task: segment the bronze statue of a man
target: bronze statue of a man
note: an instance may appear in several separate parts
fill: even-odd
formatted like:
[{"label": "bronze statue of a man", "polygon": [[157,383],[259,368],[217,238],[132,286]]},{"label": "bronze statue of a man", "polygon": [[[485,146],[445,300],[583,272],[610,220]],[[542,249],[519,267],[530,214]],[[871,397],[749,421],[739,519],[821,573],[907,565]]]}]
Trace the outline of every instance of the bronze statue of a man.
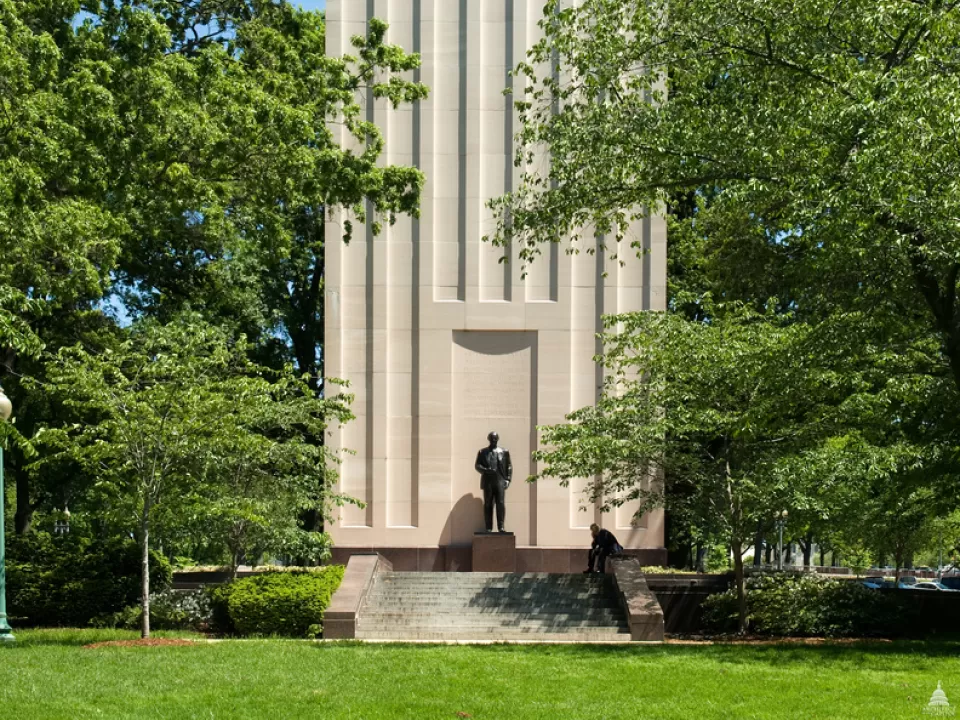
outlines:
[{"label": "bronze statue of a man", "polygon": [[499,437],[496,432],[490,432],[487,437],[489,445],[478,452],[475,468],[481,475],[481,488],[484,494],[484,514],[486,531],[493,532],[493,508],[496,503],[497,524],[500,532],[505,532],[505,492],[512,480],[512,466],[509,453],[505,448],[498,447]]}]

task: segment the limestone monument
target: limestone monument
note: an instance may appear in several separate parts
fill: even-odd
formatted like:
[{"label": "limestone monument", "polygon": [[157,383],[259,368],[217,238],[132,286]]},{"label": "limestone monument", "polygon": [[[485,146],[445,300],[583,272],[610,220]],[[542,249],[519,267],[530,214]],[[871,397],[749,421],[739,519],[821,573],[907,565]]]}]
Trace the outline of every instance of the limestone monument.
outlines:
[{"label": "limestone monument", "polygon": [[[594,361],[603,314],[665,309],[666,233],[663,218],[649,217],[624,228],[624,247],[637,246],[643,253],[586,252],[602,245],[603,237],[580,242],[581,253],[566,254],[563,244],[551,244],[522,278],[516,249],[497,249],[481,241],[495,226],[485,202],[517,187],[522,169],[513,165],[513,138],[521,124],[506,87],[522,95],[524,80],[509,73],[539,38],[543,0],[327,0],[327,52],[337,56],[351,52],[350,37],[364,34],[371,17],[389,22],[388,41],[421,54],[423,66],[412,75],[431,90],[428,99],[395,110],[384,100],[364,96],[367,118],[383,129],[386,162],[418,166],[426,176],[419,219],[403,217],[376,236],[356,223],[351,244],[340,243],[346,213],[328,217],[325,272],[326,376],[349,380],[356,419],[332,435],[329,446],[351,450],[341,464],[339,491],[363,501],[364,507],[344,506],[329,528],[335,542],[334,561],[344,561],[350,554],[378,550],[399,570],[470,570],[474,533],[485,529],[484,500],[475,472],[476,442],[494,427],[508,440],[515,474],[524,479],[537,471],[530,458],[538,443],[537,426],[562,422],[567,413],[596,401],[604,372]],[[663,515],[659,510],[634,519],[636,506],[628,503],[607,514],[583,500],[584,480],[564,486],[552,481],[519,484],[509,492],[510,529],[515,534],[517,570],[563,572],[583,569],[592,522],[611,529],[628,551],[636,551],[644,564],[664,561]],[[331,132],[349,146],[345,130],[331,124]],[[538,158],[535,167],[548,167],[549,158]]]},{"label": "limestone monument", "polygon": [[481,486],[484,496],[484,518],[486,531],[490,533],[493,529],[493,510],[496,505],[497,526],[500,533],[506,532],[505,523],[505,493],[512,480],[512,465],[509,452],[504,448],[498,446],[500,436],[494,431],[489,433],[487,437],[489,444],[478,452],[475,464],[475,469],[481,476]]}]

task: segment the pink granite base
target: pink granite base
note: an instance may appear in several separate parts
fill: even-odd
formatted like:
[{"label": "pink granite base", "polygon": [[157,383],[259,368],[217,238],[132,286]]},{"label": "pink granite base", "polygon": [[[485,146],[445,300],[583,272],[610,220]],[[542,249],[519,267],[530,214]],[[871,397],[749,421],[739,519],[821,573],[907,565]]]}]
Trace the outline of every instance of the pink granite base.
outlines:
[{"label": "pink granite base", "polygon": [[512,573],[517,572],[516,549],[516,536],[512,533],[498,533],[476,532],[474,536],[472,548],[472,572],[495,572]]},{"label": "pink granite base", "polygon": [[[355,547],[339,546],[333,548],[332,563],[345,565],[352,555],[378,553],[391,562],[396,571],[443,572],[470,572],[473,568],[473,550],[470,545],[460,546],[406,547]],[[542,547],[520,546],[516,548],[515,572],[548,572],[559,573],[580,572],[587,568],[587,547]],[[641,566],[662,566],[666,564],[666,549],[629,549],[625,551],[625,556],[637,558]]]}]

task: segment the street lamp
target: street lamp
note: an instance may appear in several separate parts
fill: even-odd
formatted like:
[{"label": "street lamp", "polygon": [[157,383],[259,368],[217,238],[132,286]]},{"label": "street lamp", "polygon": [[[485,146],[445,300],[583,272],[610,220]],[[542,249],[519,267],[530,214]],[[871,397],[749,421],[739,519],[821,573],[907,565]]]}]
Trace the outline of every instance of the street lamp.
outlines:
[{"label": "street lamp", "polygon": [[776,520],[779,534],[778,549],[778,570],[783,570],[783,531],[787,520],[788,514],[788,510],[782,510],[778,515]]},{"label": "street lamp", "polygon": [[[0,443],[0,642],[12,643],[15,639],[7,620],[6,601],[5,554],[4,500],[3,455],[2,443]],[[7,422],[12,414],[12,403],[0,386],[0,422]]]}]

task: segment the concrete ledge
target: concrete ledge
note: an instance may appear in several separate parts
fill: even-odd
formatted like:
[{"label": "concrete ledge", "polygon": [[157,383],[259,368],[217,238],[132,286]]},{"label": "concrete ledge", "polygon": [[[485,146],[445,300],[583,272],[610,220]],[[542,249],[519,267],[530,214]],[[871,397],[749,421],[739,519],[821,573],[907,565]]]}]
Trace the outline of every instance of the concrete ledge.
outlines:
[{"label": "concrete ledge", "polygon": [[330,604],[324,614],[323,633],[324,639],[355,639],[357,622],[363,602],[378,573],[392,570],[392,564],[380,555],[375,554],[357,554],[350,557],[347,563],[342,582],[332,598]]},{"label": "concrete ledge", "polygon": [[[389,546],[342,546],[333,547],[331,563],[346,565],[352,555],[377,553],[391,562],[395,571],[446,572],[470,572],[472,568],[472,546],[393,547]],[[587,567],[588,545],[578,547],[516,546],[516,572],[579,573]],[[641,565],[657,566],[666,564],[666,549],[633,549],[627,548],[625,556],[637,558]]]},{"label": "concrete ledge", "polygon": [[612,558],[607,560],[607,573],[613,575],[617,593],[628,620],[632,641],[653,642],[662,642],[664,638],[664,614],[656,597],[649,588],[639,562],[634,558]]}]

